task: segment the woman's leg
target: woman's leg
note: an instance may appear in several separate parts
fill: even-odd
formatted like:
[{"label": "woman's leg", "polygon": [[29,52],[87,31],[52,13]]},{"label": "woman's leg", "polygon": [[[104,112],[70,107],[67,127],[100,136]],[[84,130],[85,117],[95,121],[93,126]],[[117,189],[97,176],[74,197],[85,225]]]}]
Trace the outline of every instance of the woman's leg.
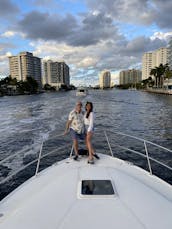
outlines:
[{"label": "woman's leg", "polygon": [[93,155],[94,151],[91,143],[92,135],[93,135],[92,132],[88,132],[86,138],[86,145],[88,149],[89,153],[89,160],[93,160]]}]

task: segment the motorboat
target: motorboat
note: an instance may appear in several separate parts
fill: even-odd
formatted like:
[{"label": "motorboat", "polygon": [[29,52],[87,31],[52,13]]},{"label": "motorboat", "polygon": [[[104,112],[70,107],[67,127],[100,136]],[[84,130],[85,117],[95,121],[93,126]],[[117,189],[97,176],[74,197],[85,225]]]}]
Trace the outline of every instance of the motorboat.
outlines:
[{"label": "motorboat", "polygon": [[[172,154],[172,150],[166,148],[140,138],[131,136],[120,132],[114,133],[119,136],[121,143],[119,144],[111,142],[112,132],[108,131],[101,131],[104,135],[104,147],[100,147],[97,153],[101,159],[96,159],[93,165],[87,163],[87,156],[83,155],[79,157],[79,161],[73,160],[73,146],[72,146],[68,157],[39,172],[40,162],[42,158],[51,154],[52,152],[42,155],[42,150],[44,146],[44,139],[42,142],[37,160],[37,164],[34,176],[33,176],[4,198],[0,203],[0,229],[50,229],[91,229],[95,228],[102,229],[106,228],[111,229],[117,228],[124,229],[149,229],[172,229],[172,186],[154,174],[152,168],[152,162],[156,163],[172,173],[171,167],[155,159],[149,155],[148,145],[152,145],[160,150],[165,150]],[[133,163],[120,159],[115,156],[120,148],[129,153],[133,153],[144,158],[146,160],[148,171],[133,164]],[[145,154],[141,151],[125,147],[123,137],[128,137],[142,143]],[[59,147],[57,150],[59,154],[63,149]],[[10,178],[4,178],[9,180],[15,175],[11,173]],[[12,155],[7,158],[11,161]],[[66,143],[65,148],[70,147]],[[5,158],[1,163],[7,161]],[[0,184],[3,185],[3,179]],[[17,172],[21,171],[21,167]],[[28,167],[25,164],[24,168]]]},{"label": "motorboat", "polygon": [[88,89],[84,87],[78,87],[76,92],[76,96],[87,96],[88,92]]},{"label": "motorboat", "polygon": [[127,90],[135,91],[138,89],[135,87],[129,87],[129,89]]}]

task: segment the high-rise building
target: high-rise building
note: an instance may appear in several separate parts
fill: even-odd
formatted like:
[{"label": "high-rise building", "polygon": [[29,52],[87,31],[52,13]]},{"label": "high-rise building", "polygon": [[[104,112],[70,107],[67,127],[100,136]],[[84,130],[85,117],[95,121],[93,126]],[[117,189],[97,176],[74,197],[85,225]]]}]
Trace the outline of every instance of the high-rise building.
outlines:
[{"label": "high-rise building", "polygon": [[168,56],[169,52],[168,48],[160,48],[156,50],[156,65],[154,66],[160,66],[158,65],[163,64],[164,65],[168,63]]},{"label": "high-rise building", "polygon": [[171,71],[172,69],[172,39],[171,39],[168,44],[168,63],[169,65]]},{"label": "high-rise building", "polygon": [[33,56],[33,54],[29,52],[20,52],[17,56],[13,56],[9,57],[10,74],[12,78],[16,78],[19,81],[24,81],[28,78],[26,77],[31,77],[35,79],[38,83],[40,87],[41,85],[41,59],[37,57]]},{"label": "high-rise building", "polygon": [[168,63],[168,48],[165,48],[163,47],[151,52],[147,52],[143,54],[142,59],[142,80],[146,79],[150,77],[150,73],[151,69],[152,69],[159,66],[160,64],[164,64],[163,65]]},{"label": "high-rise building", "polygon": [[153,52],[148,52],[144,53],[144,54],[142,58],[142,80],[149,78],[151,69],[152,69],[155,64],[155,53]]},{"label": "high-rise building", "polygon": [[111,73],[109,71],[103,70],[105,71],[101,72],[99,79],[99,82],[100,88],[104,89],[102,88],[110,88],[111,86]]},{"label": "high-rise building", "polygon": [[142,78],[142,72],[140,70],[132,69],[130,70],[124,70],[120,72],[120,85],[131,84],[135,84],[141,82]]},{"label": "high-rise building", "polygon": [[69,86],[70,85],[70,81],[69,66],[64,62],[54,62],[51,60],[49,60],[44,62],[44,72],[45,82],[54,87],[59,88],[63,85]]}]

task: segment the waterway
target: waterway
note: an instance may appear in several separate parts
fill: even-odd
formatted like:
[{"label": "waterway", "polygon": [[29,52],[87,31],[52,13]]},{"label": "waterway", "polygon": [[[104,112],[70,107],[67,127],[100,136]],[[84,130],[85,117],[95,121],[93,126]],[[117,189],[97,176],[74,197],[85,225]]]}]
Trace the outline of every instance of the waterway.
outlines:
[{"label": "waterway", "polygon": [[[70,154],[71,140],[69,136],[63,137],[58,136],[63,133],[69,112],[73,109],[78,98],[75,91],[67,92],[45,93],[37,95],[14,96],[12,97],[7,96],[0,98],[0,160],[21,151],[19,155],[0,164],[0,181],[18,170],[32,160],[36,159],[38,155],[43,137],[45,140],[43,147],[43,155],[61,146],[61,150],[53,154],[50,159],[45,158],[41,162],[40,169],[47,167],[56,161],[65,158]],[[113,148],[114,155],[125,160],[132,161],[142,167],[146,167],[146,162],[141,158],[115,146],[117,140],[122,144],[126,143],[126,147],[135,148],[144,153],[144,147],[140,145],[137,141],[132,142],[129,138],[117,136],[114,132],[121,132],[148,140],[168,148],[172,150],[172,96],[154,94],[138,91],[134,91],[111,89],[113,90],[89,90],[89,94],[85,97],[81,99],[84,105],[88,101],[92,101],[94,105],[95,119],[95,135],[93,142],[96,152],[108,151],[107,143],[105,141],[104,130],[106,130]],[[29,177],[33,175],[35,170],[36,164],[29,167],[26,172],[20,171],[18,175],[13,177],[5,183],[0,184],[0,199],[1,199]],[[149,147],[150,155],[172,166],[172,153],[157,149],[153,147]],[[168,182],[172,184],[172,174],[155,164],[153,171],[159,175]]]}]

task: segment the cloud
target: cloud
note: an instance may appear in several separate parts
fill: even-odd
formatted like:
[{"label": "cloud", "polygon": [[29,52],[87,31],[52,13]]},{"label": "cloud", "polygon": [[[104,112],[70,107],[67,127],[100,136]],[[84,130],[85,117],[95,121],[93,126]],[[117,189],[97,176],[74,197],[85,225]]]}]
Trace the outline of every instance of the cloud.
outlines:
[{"label": "cloud", "polygon": [[11,43],[4,42],[0,42],[0,54],[3,53],[4,53],[8,50],[9,50],[16,47],[15,46],[15,45]]},{"label": "cloud", "polygon": [[95,65],[97,65],[95,64],[99,61],[94,57],[95,58],[91,57],[88,57],[90,56],[84,58],[77,64],[76,65],[77,67],[88,68],[86,67],[91,67]]},{"label": "cloud", "polygon": [[[45,59],[64,60],[70,67],[72,79],[77,80],[82,76],[90,80],[96,79],[102,70],[107,69],[113,72],[123,69],[127,69],[136,66],[140,66],[142,56],[144,52],[151,51],[166,46],[169,39],[172,35],[171,28],[172,15],[170,10],[172,9],[172,2],[169,0],[162,1],[158,0],[85,0],[88,7],[83,6],[81,2],[78,8],[82,5],[82,13],[76,14],[76,3],[79,0],[70,0],[70,4],[71,8],[70,13],[66,13],[69,6],[65,8],[67,0],[60,1],[50,0],[32,0],[27,4],[27,10],[22,6],[26,7],[25,3],[21,6],[22,15],[17,6],[18,0],[14,6],[13,0],[1,0],[0,17],[7,18],[7,12],[18,16],[8,24],[2,23],[3,28],[0,37],[2,42],[0,44],[0,58],[4,64],[7,52],[11,51],[15,46],[7,42],[7,38],[12,38],[14,43],[20,48],[28,42],[28,46],[23,47],[37,56]],[[124,30],[127,34],[122,34]],[[35,11],[31,11],[34,7]],[[58,11],[55,10],[59,7]],[[26,38],[25,40],[20,38]]]},{"label": "cloud", "polygon": [[9,75],[9,62],[8,57],[12,55],[11,54],[10,52],[4,53],[1,51],[0,52],[0,76],[3,76],[4,79],[4,77]]},{"label": "cloud", "polygon": [[80,25],[75,31],[69,38],[68,43],[75,46],[87,46],[97,44],[102,41],[108,40],[110,38],[115,39],[119,39],[119,35],[117,29],[113,24],[113,21],[111,17],[99,12],[97,13],[93,12],[93,13],[84,14]]},{"label": "cloud", "polygon": [[154,39],[148,38],[150,37],[141,36],[136,38],[135,38],[127,43],[126,46],[125,46],[120,50],[122,54],[127,55],[131,55],[137,57],[139,57],[145,52],[151,51],[157,49],[161,47],[165,47],[167,44],[168,43],[164,40],[157,37]]},{"label": "cloud", "polygon": [[14,31],[9,31],[11,30],[7,31],[0,35],[3,37],[6,37],[7,38],[15,36],[16,32]]},{"label": "cloud", "polygon": [[64,17],[63,18],[59,15],[58,14],[54,14],[44,13],[36,11],[29,12],[31,13],[26,14],[24,18],[23,19],[19,21],[18,28],[21,31],[25,33],[27,38],[33,39],[52,40],[64,41],[69,34],[73,32],[74,29],[77,25],[75,18],[72,15],[68,14]]},{"label": "cloud", "polygon": [[154,40],[158,38],[158,39],[163,40],[167,42],[169,42],[169,41],[172,37],[172,32],[164,32],[158,31],[160,32],[156,32],[149,38],[152,40]]},{"label": "cloud", "polygon": [[15,5],[17,4],[15,4],[10,0],[1,0],[0,3],[0,18],[11,18],[12,16],[17,14],[18,12],[19,14],[19,8]]},{"label": "cloud", "polygon": [[27,38],[31,39],[36,40],[40,39],[46,41],[48,40],[61,42],[65,42],[69,45],[76,46],[87,46],[99,43],[100,42],[109,39],[109,37],[114,37],[114,39],[118,39],[121,37],[118,33],[117,29],[113,24],[112,18],[108,16],[101,13],[90,13],[82,15],[79,23],[73,15],[67,14],[62,18],[59,14],[54,14],[44,13],[36,11],[32,11],[24,16],[24,18],[20,20],[18,26],[18,30],[25,33]]},{"label": "cloud", "polygon": [[170,0],[163,0],[165,1],[159,0],[153,0],[155,11],[153,13],[154,18],[155,22],[160,28],[164,29],[164,28],[168,29],[172,29],[172,25],[171,23],[172,19],[172,15],[171,11],[172,7],[172,1]]},{"label": "cloud", "polygon": [[[155,5],[161,4],[159,0],[155,0],[151,2],[147,0],[130,0],[132,1],[124,0],[102,0],[96,1],[98,0],[90,1],[92,0],[87,0],[88,6],[90,7],[91,11],[88,13],[81,14],[77,17],[70,14],[67,14],[62,17],[60,14],[45,13],[37,11],[33,11],[25,14],[18,24],[18,31],[23,32],[28,39],[50,41],[54,41],[67,44],[76,47],[82,46],[87,47],[91,45],[95,45],[105,41],[110,42],[115,40],[116,46],[120,45],[126,42],[124,35],[120,34],[117,27],[118,25],[117,21],[123,21],[132,22],[133,24],[137,23],[150,24],[156,16],[156,9]],[[140,48],[139,47],[142,42],[147,40],[140,37],[135,39],[136,45],[129,43],[126,48],[128,52],[133,50],[135,53],[139,53]],[[147,51],[144,44],[142,50]],[[158,44],[158,39],[157,42],[153,42]],[[46,5],[47,1],[44,2]],[[36,1],[37,3],[40,1]]]},{"label": "cloud", "polygon": [[95,1],[90,0],[86,0],[88,7],[92,10],[97,10],[106,14],[111,15],[114,19],[118,21],[129,22],[134,22],[134,24],[140,23],[146,25],[152,23],[153,18],[152,17],[152,8],[149,3],[151,1],[145,0],[129,0],[131,1],[125,0],[93,0]]},{"label": "cloud", "polygon": [[[57,41],[36,41],[31,43],[32,47],[35,50],[33,54],[40,57],[44,57],[44,59],[52,59],[57,61],[64,60],[70,67],[71,78],[76,80],[80,77],[88,78],[88,76],[93,75],[95,80],[96,78],[102,70],[107,69],[112,72],[117,71],[120,69],[124,69],[133,68],[133,66],[141,67],[141,58],[144,52],[153,50],[167,45],[166,40],[157,38],[153,39],[143,36],[141,36],[129,41],[124,37],[121,34],[119,38],[112,40],[103,41],[98,43],[87,46],[73,46],[69,44],[64,43],[60,43]],[[94,73],[92,72],[94,69]]]},{"label": "cloud", "polygon": [[8,76],[9,74],[9,62],[8,57],[12,55],[10,51],[13,48],[15,48],[15,45],[14,44],[5,42],[6,43],[0,42],[0,75],[3,76],[1,75]]},{"label": "cloud", "polygon": [[133,24],[151,25],[154,24],[163,29],[172,29],[171,20],[172,22],[172,15],[171,11],[172,7],[172,1],[170,0],[163,0],[165,1],[159,0],[129,0],[131,1],[125,0],[93,0],[95,1],[90,0],[86,0],[88,6],[90,10],[94,11],[95,10],[102,12],[106,14],[111,15],[115,21],[125,22]]}]

